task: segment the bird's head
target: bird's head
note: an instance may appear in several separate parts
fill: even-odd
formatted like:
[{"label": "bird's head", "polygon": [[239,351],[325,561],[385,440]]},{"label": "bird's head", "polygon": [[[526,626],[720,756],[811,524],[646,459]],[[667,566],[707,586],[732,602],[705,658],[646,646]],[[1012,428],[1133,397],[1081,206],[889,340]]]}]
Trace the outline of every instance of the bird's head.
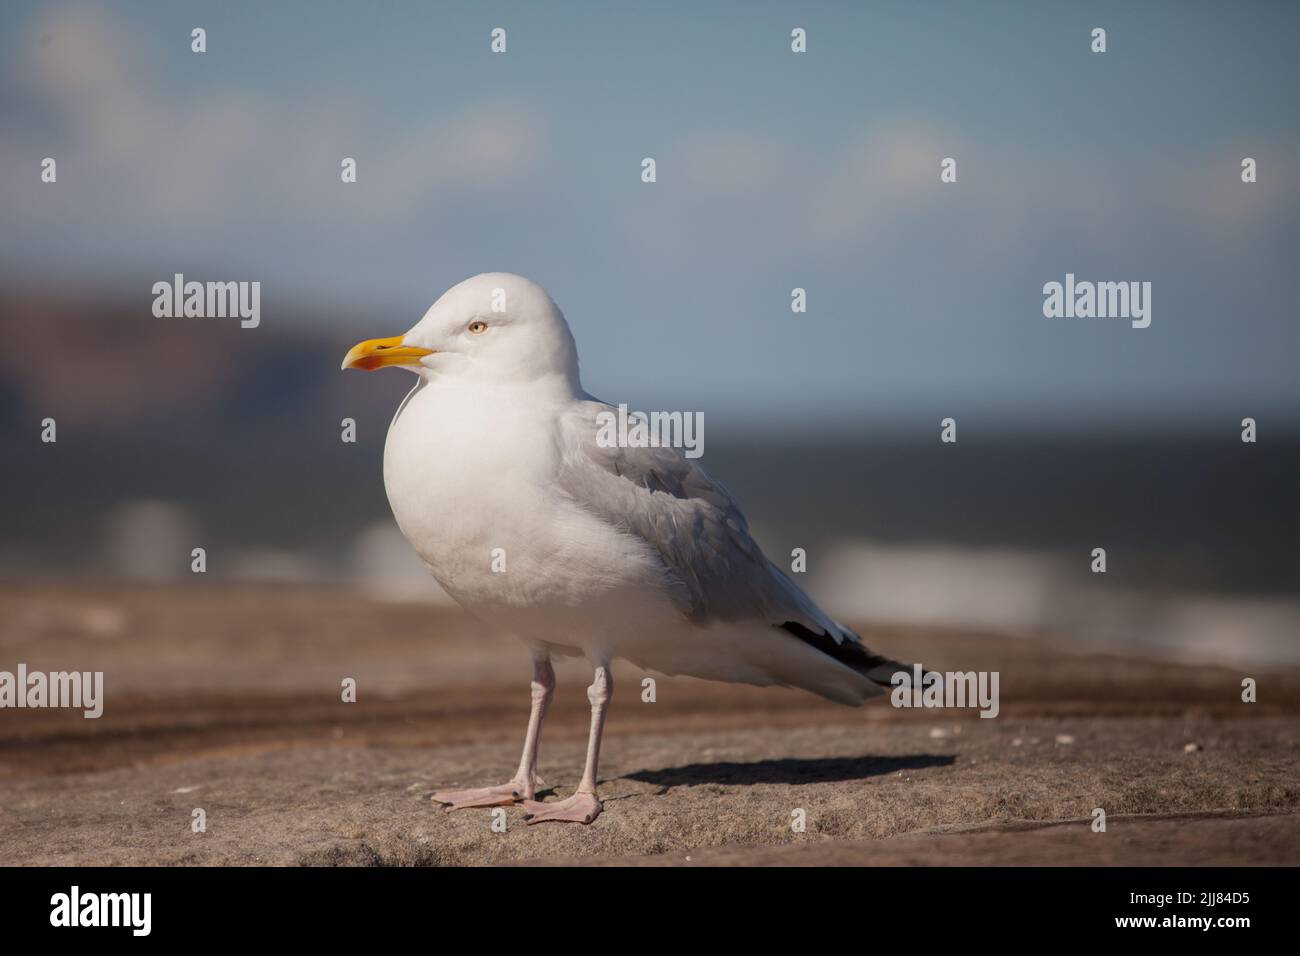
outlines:
[{"label": "bird's head", "polygon": [[351,348],[341,366],[371,371],[390,366],[401,367],[432,378],[495,384],[517,384],[543,378],[558,379],[577,388],[578,370],[576,347],[564,316],[543,288],[528,279],[508,273],[484,273],[465,280],[445,292],[405,335],[364,341]]}]

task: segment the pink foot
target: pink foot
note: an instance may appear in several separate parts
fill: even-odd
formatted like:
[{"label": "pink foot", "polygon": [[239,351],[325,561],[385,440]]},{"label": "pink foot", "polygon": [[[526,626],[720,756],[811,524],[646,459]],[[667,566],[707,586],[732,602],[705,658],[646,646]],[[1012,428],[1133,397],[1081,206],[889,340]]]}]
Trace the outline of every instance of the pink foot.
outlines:
[{"label": "pink foot", "polygon": [[584,824],[591,824],[601,812],[602,804],[594,793],[576,793],[569,798],[552,803],[545,803],[533,800],[523,800],[522,805],[526,811],[525,820],[529,825],[545,822],[574,822]]},{"label": "pink foot", "polygon": [[521,783],[513,781],[502,785],[481,788],[435,792],[431,797],[432,801],[447,805],[448,812],[455,809],[503,806],[507,806],[521,801],[532,795],[534,788],[527,788]]}]

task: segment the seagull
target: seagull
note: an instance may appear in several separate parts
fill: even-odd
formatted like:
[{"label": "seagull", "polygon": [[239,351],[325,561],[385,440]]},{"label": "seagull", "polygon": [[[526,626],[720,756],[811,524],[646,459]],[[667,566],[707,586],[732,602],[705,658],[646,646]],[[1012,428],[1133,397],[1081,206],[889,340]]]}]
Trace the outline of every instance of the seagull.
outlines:
[{"label": "seagull", "polygon": [[[516,274],[486,273],[464,280],[441,296],[406,334],[357,343],[343,359],[343,369],[405,368],[419,379],[397,410],[386,436],[382,474],[391,510],[403,535],[452,599],[490,627],[521,639],[532,656],[531,708],[521,761],[513,779],[498,786],[435,792],[431,799],[452,809],[523,804],[526,822],[593,822],[603,809],[597,794],[598,761],[616,657],[658,673],[756,685],[798,687],[843,704],[857,706],[909,676],[911,667],[870,652],[855,633],[829,616],[762,553],[732,496],[678,447],[624,447],[598,438],[600,416],[614,409],[582,390],[575,340],[561,311],[542,287]],[[574,794],[558,801],[538,801],[537,746],[555,685],[552,657],[585,656],[595,672],[587,693],[591,714],[585,769]]]}]

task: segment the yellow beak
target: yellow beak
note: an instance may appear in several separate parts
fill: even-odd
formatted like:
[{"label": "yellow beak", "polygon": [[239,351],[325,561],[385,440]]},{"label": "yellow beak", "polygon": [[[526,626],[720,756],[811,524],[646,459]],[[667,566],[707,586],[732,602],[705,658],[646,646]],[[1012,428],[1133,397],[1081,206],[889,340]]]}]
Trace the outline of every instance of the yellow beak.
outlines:
[{"label": "yellow beak", "polygon": [[419,359],[424,356],[434,354],[435,350],[403,345],[403,336],[366,340],[353,347],[344,358],[341,369],[353,368],[372,371],[389,366],[419,366]]}]

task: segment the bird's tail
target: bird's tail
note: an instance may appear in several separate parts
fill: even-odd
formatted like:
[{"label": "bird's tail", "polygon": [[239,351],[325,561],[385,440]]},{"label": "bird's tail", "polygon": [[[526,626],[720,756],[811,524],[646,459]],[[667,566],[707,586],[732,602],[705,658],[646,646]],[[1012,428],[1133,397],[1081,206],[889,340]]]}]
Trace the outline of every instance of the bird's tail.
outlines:
[{"label": "bird's tail", "polygon": [[925,671],[918,665],[903,663],[873,652],[866,646],[855,632],[837,622],[833,625],[839,630],[839,640],[829,634],[814,631],[798,623],[788,622],[781,628],[798,637],[807,644],[866,679],[867,684],[859,685],[855,700],[845,700],[841,695],[828,693],[816,688],[808,688],[833,699],[855,704],[889,691],[898,686],[913,687],[919,677],[922,686],[933,685],[937,679],[941,686],[942,678],[935,672]]},{"label": "bird's tail", "polygon": [[[879,663],[863,672],[866,677],[874,683],[882,687],[892,688],[901,682],[910,687],[914,679],[914,672],[913,665],[886,659],[882,659]],[[902,674],[902,678],[895,677]]]},{"label": "bird's tail", "polygon": [[881,658],[880,662],[863,672],[866,677],[874,683],[883,688],[892,688],[899,685],[911,688],[923,687],[927,685],[942,686],[942,676],[939,672],[924,670],[920,664],[909,664]]}]

